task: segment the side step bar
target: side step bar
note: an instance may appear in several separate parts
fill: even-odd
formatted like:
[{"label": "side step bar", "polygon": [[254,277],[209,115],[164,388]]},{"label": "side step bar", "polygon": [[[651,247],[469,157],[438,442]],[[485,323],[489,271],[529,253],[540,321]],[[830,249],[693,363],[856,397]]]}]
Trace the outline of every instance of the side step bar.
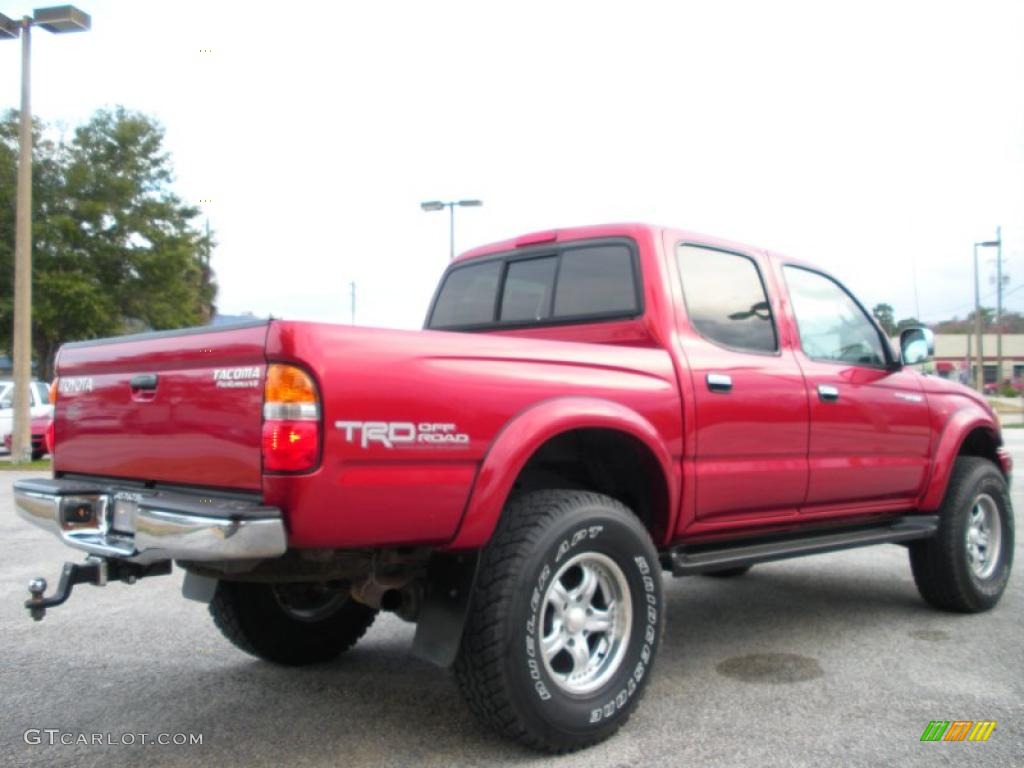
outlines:
[{"label": "side step bar", "polygon": [[676,576],[690,575],[813,554],[825,553],[875,544],[904,542],[927,538],[935,535],[939,522],[938,515],[914,515],[887,520],[883,523],[842,529],[831,528],[812,533],[804,531],[793,534],[777,534],[739,541],[678,547],[663,556],[664,564]]}]

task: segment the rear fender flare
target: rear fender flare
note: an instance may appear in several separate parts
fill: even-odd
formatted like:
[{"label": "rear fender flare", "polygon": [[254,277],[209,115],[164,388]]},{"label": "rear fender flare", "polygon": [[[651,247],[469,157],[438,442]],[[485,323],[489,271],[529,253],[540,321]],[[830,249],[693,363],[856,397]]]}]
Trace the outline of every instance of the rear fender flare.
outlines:
[{"label": "rear fender flare", "polygon": [[[619,403],[598,398],[560,397],[541,402],[521,412],[506,425],[494,440],[483,459],[457,533],[446,548],[454,550],[472,549],[484,546],[492,535],[507,499],[519,474],[536,451],[550,439],[560,434],[578,429],[592,428],[613,430],[631,436],[647,448],[657,461],[666,486],[666,496],[669,504],[665,530],[668,537],[674,529],[681,481],[678,462],[674,462],[658,431],[649,421],[635,411]],[[666,542],[655,542],[656,547]]]}]

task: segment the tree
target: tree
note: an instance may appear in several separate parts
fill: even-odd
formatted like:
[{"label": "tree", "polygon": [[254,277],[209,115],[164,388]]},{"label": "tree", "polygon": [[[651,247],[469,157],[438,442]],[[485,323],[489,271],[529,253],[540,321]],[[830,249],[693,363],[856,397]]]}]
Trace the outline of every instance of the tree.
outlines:
[{"label": "tree", "polygon": [[921,321],[914,317],[900,319],[894,328],[894,332],[889,335],[894,336],[909,328],[920,327],[926,326]]},{"label": "tree", "polygon": [[894,321],[894,311],[892,306],[886,303],[878,303],[872,310],[872,314],[888,337],[892,337],[896,331],[896,325]]},{"label": "tree", "polygon": [[[971,310],[962,321],[956,317],[950,320],[943,321],[935,325],[934,329],[936,333],[954,334],[973,334],[975,330],[974,320],[975,316],[975,312]],[[982,328],[983,332],[988,332],[993,323],[995,313],[993,308],[982,307],[980,312]],[[1004,321],[1007,316],[1004,312]]]},{"label": "tree", "polygon": [[[41,376],[50,377],[56,348],[63,342],[145,329],[164,329],[207,322],[213,314],[216,285],[208,262],[209,238],[192,223],[200,211],[182,202],[170,189],[173,180],[170,158],[163,148],[163,128],[148,116],[120,108],[99,111],[65,143],[45,139],[45,127],[38,123],[33,169],[33,348]],[[12,320],[14,185],[17,151],[17,112],[10,111],[0,123],[0,345],[10,349]]]}]

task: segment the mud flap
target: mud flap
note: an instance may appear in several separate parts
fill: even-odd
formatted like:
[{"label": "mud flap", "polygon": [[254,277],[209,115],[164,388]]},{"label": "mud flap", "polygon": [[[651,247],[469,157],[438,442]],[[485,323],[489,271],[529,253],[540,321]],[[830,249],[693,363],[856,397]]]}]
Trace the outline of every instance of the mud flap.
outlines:
[{"label": "mud flap", "polygon": [[218,580],[210,577],[200,575],[190,571],[186,571],[181,590],[184,598],[195,601],[209,604],[212,600],[218,584]]},{"label": "mud flap", "polygon": [[462,635],[477,574],[479,555],[475,552],[453,554],[434,554],[428,569],[427,590],[418,620],[412,650],[413,656],[441,667],[448,667],[453,664],[459,649]]}]

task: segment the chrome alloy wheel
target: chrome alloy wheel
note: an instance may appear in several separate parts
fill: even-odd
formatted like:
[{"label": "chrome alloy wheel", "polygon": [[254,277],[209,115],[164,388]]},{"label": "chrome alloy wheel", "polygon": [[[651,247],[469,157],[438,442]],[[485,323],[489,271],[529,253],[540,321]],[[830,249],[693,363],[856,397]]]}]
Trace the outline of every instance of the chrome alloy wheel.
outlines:
[{"label": "chrome alloy wheel", "polygon": [[969,566],[974,576],[981,580],[988,579],[995,571],[1000,558],[1002,539],[1002,526],[999,508],[994,498],[985,492],[975,498],[969,513],[965,541]]},{"label": "chrome alloy wheel", "polygon": [[631,629],[633,607],[628,583],[622,569],[610,558],[600,553],[586,552],[575,556],[561,566],[547,587],[541,609],[542,626],[541,655],[547,671],[555,683],[567,693],[581,695],[598,689],[614,675],[625,657]]}]

